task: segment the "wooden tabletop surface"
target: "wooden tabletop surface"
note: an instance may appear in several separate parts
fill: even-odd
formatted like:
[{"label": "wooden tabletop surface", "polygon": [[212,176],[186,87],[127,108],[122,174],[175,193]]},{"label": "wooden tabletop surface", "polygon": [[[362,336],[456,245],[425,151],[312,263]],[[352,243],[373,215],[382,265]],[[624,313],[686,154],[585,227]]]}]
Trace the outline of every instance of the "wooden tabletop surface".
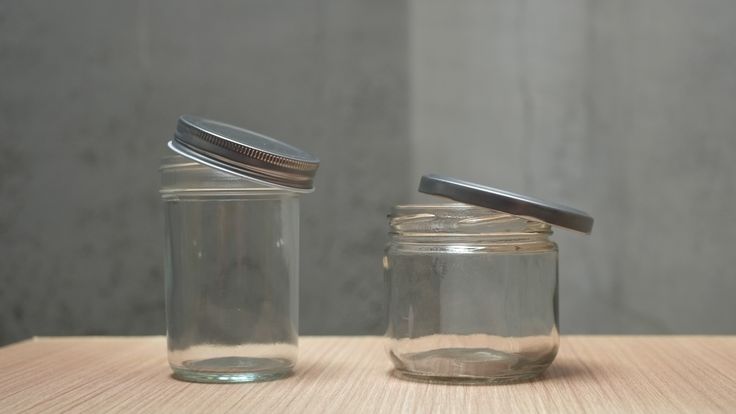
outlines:
[{"label": "wooden tabletop surface", "polygon": [[622,412],[736,412],[736,337],[680,336],[564,336],[558,358],[539,380],[509,385],[460,386],[407,382],[391,375],[390,364],[383,348],[383,339],[378,337],[302,337],[300,343],[300,356],[295,375],[279,381],[245,384],[201,384],[182,382],[172,378],[166,360],[165,340],[161,337],[92,337],[38,338],[0,348],[0,412],[190,412],[263,412],[267,413],[442,412]]}]

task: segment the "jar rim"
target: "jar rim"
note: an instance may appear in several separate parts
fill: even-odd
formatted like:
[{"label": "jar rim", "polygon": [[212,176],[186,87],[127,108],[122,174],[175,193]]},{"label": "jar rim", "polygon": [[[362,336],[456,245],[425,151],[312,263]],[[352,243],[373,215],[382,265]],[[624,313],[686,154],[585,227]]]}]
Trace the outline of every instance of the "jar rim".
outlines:
[{"label": "jar rim", "polygon": [[492,212],[500,214],[508,214],[502,212],[483,207],[473,205],[459,202],[450,202],[446,203],[439,203],[431,204],[433,203],[411,204],[399,204],[394,206],[388,216],[394,216],[414,210],[428,210],[468,212],[475,211],[486,213]]},{"label": "jar rim", "polygon": [[161,157],[161,160],[159,170],[160,171],[168,169],[189,167],[200,166],[210,168],[195,161],[189,159],[177,154],[168,154]]}]

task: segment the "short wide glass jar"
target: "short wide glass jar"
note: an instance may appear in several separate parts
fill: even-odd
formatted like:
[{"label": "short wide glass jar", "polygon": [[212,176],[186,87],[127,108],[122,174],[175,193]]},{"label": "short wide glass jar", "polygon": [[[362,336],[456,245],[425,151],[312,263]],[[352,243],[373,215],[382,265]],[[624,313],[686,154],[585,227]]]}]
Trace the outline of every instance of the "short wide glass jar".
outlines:
[{"label": "short wide glass jar", "polygon": [[266,185],[213,168],[177,155],[165,159],[161,168],[165,226],[165,273],[168,357],[175,377],[185,380],[203,382],[244,382],[274,379],[289,375],[297,359],[298,324],[299,194],[289,190]]},{"label": "short wide glass jar", "polygon": [[461,203],[436,205],[403,205],[395,207],[389,216],[391,236],[383,262],[388,295],[388,350],[396,372],[401,377],[443,382],[486,383],[513,382],[532,378],[543,372],[555,358],[558,348],[558,304],[557,245],[549,239],[551,226],[544,222]]}]

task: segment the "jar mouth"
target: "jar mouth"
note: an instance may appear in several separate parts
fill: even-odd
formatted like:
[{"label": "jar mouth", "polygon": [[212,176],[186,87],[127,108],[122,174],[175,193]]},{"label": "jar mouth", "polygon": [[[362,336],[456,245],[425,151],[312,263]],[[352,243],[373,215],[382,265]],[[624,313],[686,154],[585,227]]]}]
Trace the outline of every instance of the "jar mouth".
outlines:
[{"label": "jar mouth", "polygon": [[410,204],[398,205],[393,208],[388,216],[392,234],[407,236],[428,236],[437,235],[446,236],[507,237],[514,235],[522,236],[527,235],[548,235],[552,233],[551,225],[547,223],[531,217],[519,216],[482,207],[461,203],[444,203],[440,204]]},{"label": "jar mouth", "polygon": [[486,214],[490,213],[503,214],[508,214],[502,212],[479,206],[457,202],[447,202],[449,203],[423,204],[400,204],[393,207],[388,217],[395,217],[428,212],[433,213],[458,215],[463,214],[467,215],[474,214]]}]

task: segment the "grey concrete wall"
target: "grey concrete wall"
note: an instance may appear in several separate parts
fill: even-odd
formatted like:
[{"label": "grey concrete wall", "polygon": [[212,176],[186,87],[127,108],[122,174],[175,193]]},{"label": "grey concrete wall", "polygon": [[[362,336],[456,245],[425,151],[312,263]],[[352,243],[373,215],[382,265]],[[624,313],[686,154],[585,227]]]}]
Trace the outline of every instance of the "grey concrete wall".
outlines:
[{"label": "grey concrete wall", "polygon": [[380,256],[384,244],[385,212],[410,186],[406,75],[406,8],[398,1],[311,0],[295,2],[265,1],[57,2],[3,2],[0,6],[0,271],[0,343],[35,335],[160,333],[164,332],[161,216],[158,193],[158,165],[179,114],[192,113],[230,122],[282,139],[317,154],[323,161],[316,183],[317,192],[302,199],[302,332],[307,333],[381,332],[383,322]]},{"label": "grey concrete wall", "polygon": [[379,263],[386,232],[385,213],[392,204],[420,199],[414,192],[419,174],[431,171],[459,176],[567,203],[591,212],[598,221],[590,238],[561,231],[555,236],[561,247],[561,321],[564,332],[736,333],[736,272],[732,265],[736,180],[736,2],[708,0],[578,1],[339,1],[335,0],[210,2],[3,1],[0,12],[0,343],[35,335],[78,334],[139,334],[163,332],[163,287],[161,267],[161,223],[156,170],[179,113],[194,113],[226,121],[284,139],[319,155],[323,161],[315,193],[304,198],[302,212],[302,333],[380,333],[383,326],[383,289]]},{"label": "grey concrete wall", "polygon": [[594,233],[588,237],[559,230],[555,236],[560,246],[560,303],[562,332],[609,333],[736,333],[736,268],[733,261],[736,243],[736,87],[736,3],[727,1],[615,1],[593,0],[557,1],[411,0],[411,133],[415,176],[432,170],[566,203],[589,212],[596,218]]}]

